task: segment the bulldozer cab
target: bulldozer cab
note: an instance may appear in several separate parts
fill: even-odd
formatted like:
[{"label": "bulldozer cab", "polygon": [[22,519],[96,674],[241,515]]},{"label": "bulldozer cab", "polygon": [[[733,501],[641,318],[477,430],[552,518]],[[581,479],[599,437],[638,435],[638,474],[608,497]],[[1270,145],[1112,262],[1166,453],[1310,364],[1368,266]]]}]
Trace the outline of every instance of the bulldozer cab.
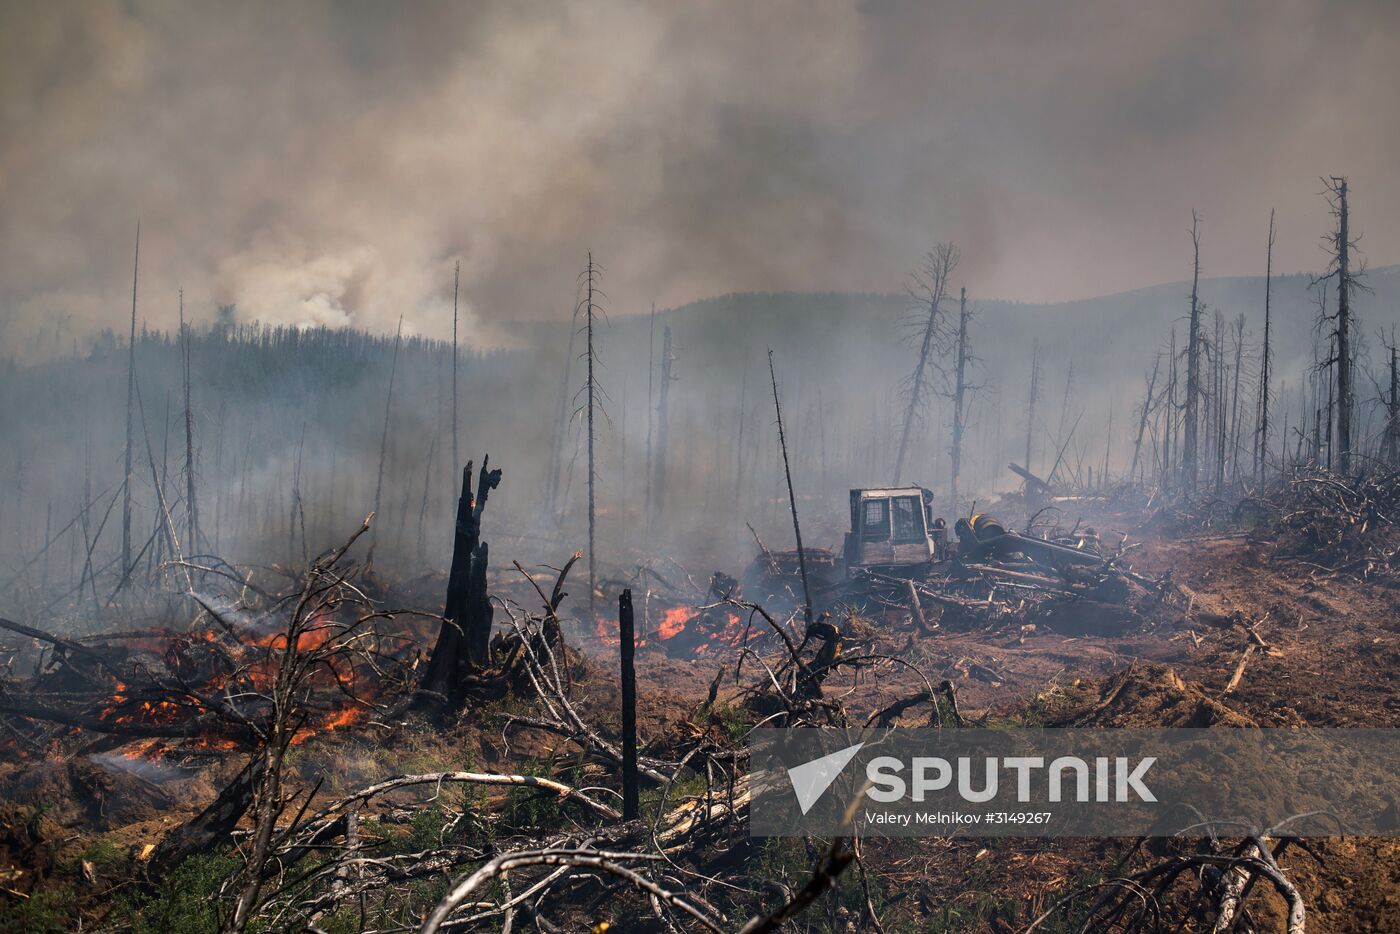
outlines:
[{"label": "bulldozer cab", "polygon": [[844,555],[848,574],[857,569],[897,568],[922,565],[946,557],[948,540],[945,523],[932,515],[932,493],[921,486],[892,488],[851,489],[850,494],[851,527],[845,536]]}]

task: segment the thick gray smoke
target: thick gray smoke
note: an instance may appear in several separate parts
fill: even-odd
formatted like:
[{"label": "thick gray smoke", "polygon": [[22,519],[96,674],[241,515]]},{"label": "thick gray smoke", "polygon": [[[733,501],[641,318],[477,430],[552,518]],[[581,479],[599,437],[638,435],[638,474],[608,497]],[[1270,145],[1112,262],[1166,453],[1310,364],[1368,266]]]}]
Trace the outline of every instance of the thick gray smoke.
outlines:
[{"label": "thick gray smoke", "polygon": [[135,220],[143,221],[143,318],[159,328],[173,324],[179,283],[193,319],[207,324],[218,305],[237,305],[239,320],[392,329],[400,313],[410,334],[447,335],[453,263],[460,258],[469,332],[478,343],[504,341],[498,321],[568,316],[585,249],[604,259],[614,308],[634,311],[748,289],[894,291],[934,240],[958,240],[975,294],[1027,301],[1064,300],[1180,278],[1191,205],[1205,213],[1207,274],[1259,272],[1269,207],[1280,210],[1276,270],[1319,268],[1319,174],[1348,173],[1368,251],[1377,266],[1400,257],[1400,123],[1388,118],[1400,77],[1400,10],[1393,3],[969,4],[810,2],[648,4],[622,2],[175,4],[134,1],[73,4],[4,3],[0,36],[0,298],[6,347],[20,349],[43,328],[60,346],[104,326],[121,330]]}]

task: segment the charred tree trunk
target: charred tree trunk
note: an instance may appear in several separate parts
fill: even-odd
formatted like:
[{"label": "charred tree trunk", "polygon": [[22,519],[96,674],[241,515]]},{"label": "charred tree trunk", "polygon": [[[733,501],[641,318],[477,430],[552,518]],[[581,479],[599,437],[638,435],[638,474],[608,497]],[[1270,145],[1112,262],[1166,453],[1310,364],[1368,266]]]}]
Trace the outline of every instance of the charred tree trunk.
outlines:
[{"label": "charred tree trunk", "polygon": [[472,491],[472,463],[468,463],[464,469],[455,525],[453,554],[443,614],[444,621],[414,700],[414,707],[446,714],[459,712],[467,699],[463,687],[465,674],[488,663],[493,611],[486,594],[486,573],[489,556],[488,546],[480,540],[481,518],[490,491],[500,485],[501,469],[488,470],[488,458],[483,458],[474,497]]},{"label": "charred tree trunk", "polygon": [[966,288],[960,290],[958,338],[953,405],[952,440],[950,454],[951,461],[950,486],[950,515],[960,515],[958,492],[965,418],[966,371],[968,356],[968,328],[969,316],[966,299]]},{"label": "charred tree trunk", "polygon": [[1352,450],[1352,431],[1354,419],[1354,395],[1352,365],[1350,299],[1353,283],[1350,260],[1351,243],[1349,229],[1348,184],[1345,177],[1335,177],[1330,180],[1330,188],[1334,199],[1334,212],[1337,218],[1337,230],[1335,236],[1336,257],[1335,261],[1338,290],[1335,335],[1336,391],[1335,395],[1336,427],[1336,445],[1338,453],[1338,466],[1341,473],[1350,473]]},{"label": "charred tree trunk", "polygon": [[635,646],[634,615],[631,589],[623,589],[619,599],[620,662],[622,713],[622,750],[623,820],[633,820],[639,816],[639,783],[636,708]]},{"label": "charred tree trunk", "polygon": [[1201,392],[1200,358],[1201,354],[1199,286],[1200,263],[1199,256],[1199,218],[1193,210],[1193,225],[1191,231],[1193,246],[1193,276],[1190,307],[1187,354],[1187,374],[1184,435],[1182,447],[1182,486],[1188,493],[1195,490],[1198,468],[1199,412],[1199,399]]}]

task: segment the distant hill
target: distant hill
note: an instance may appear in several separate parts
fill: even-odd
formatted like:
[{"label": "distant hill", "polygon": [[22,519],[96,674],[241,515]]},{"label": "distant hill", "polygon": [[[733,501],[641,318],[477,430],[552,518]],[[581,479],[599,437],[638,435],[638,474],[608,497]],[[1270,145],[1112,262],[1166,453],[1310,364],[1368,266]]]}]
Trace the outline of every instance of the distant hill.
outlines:
[{"label": "distant hill", "polygon": [[[662,334],[670,327],[675,358],[669,395],[664,506],[656,536],[725,554],[749,547],[744,521],[778,542],[788,536],[766,356],[771,347],[780,383],[796,483],[817,542],[838,542],[846,488],[889,481],[905,405],[901,390],[917,356],[910,329],[926,313],[901,295],[758,293],[726,295],[659,312],[653,320],[618,309],[595,330],[602,402],[597,443],[601,532],[605,543],[635,542],[645,528],[649,434],[654,462],[662,458],[657,422]],[[295,560],[330,543],[380,501],[375,557],[383,566],[443,566],[458,475],[450,459],[450,355],[442,343],[412,339],[401,347],[380,484],[380,450],[394,340],[350,331],[271,331],[246,326],[197,332],[191,351],[198,491],[205,544],[239,560]],[[1033,467],[1048,469],[1055,443],[1079,419],[1068,460],[1126,470],[1145,375],[1175,329],[1182,348],[1190,284],[1174,283],[1075,302],[1034,305],[981,299],[972,282],[974,382],[982,387],[971,407],[962,490],[981,499],[1015,484],[1005,462],[1026,459],[1028,370],[1033,342],[1039,346],[1043,381],[1033,440]],[[118,526],[110,511],[123,477],[127,354],[121,338],[107,334],[85,349],[32,361],[14,356],[0,365],[0,511],[9,534],[0,544],[0,570],[17,571],[92,498],[87,535],[101,535],[93,559],[111,566]],[[459,369],[460,460],[489,455],[507,473],[486,520],[498,533],[535,536],[546,558],[580,543],[587,459],[582,437],[582,365],[566,359],[572,328],[559,321],[513,325],[511,349],[464,352]],[[143,547],[160,528],[157,477],[178,517],[184,512],[181,346],[170,335],[143,334],[136,349],[142,409],[136,423],[135,535]],[[1277,412],[1298,422],[1300,381],[1311,358],[1316,308],[1304,274],[1274,280]],[[1208,331],[1215,311],[1247,320],[1240,409],[1252,423],[1256,390],[1255,362],[1263,315],[1263,279],[1241,277],[1202,280]],[[905,480],[946,488],[949,406],[935,394],[915,429]],[[1376,333],[1400,323],[1400,267],[1370,271],[1370,294],[1356,296],[1364,365],[1379,360]],[[46,553],[54,575],[80,567],[86,547],[71,535]],[[1364,414],[1374,419],[1374,385],[1364,375],[1357,383]],[[1064,393],[1071,363],[1075,376],[1067,405]]]}]

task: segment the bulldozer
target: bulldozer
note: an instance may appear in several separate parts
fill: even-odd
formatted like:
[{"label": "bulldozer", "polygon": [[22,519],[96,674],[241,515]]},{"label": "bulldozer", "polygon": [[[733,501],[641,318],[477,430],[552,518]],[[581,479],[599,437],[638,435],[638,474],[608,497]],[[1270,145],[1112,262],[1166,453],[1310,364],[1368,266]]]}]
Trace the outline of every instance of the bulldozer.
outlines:
[{"label": "bulldozer", "polygon": [[933,515],[932,492],[919,486],[850,489],[850,530],[845,533],[843,557],[848,577],[864,569],[888,572],[916,568],[949,558],[949,541],[946,521]]}]

